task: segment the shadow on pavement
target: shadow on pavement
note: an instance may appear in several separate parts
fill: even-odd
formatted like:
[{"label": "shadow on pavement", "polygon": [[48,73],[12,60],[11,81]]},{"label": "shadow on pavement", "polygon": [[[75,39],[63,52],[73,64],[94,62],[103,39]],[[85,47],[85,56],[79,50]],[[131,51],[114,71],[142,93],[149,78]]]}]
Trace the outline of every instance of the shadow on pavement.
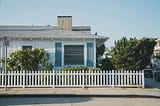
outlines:
[{"label": "shadow on pavement", "polygon": [[11,98],[7,97],[9,98],[0,98],[0,106],[16,105],[20,105],[18,106],[25,105],[30,105],[43,104],[41,105],[48,104],[69,104],[74,103],[87,102],[91,100],[93,99],[89,97],[82,98],[78,97],[76,97],[72,98],[74,97],[57,97],[59,98],[53,97],[48,97],[50,98],[44,97],[29,97],[31,98],[27,97],[15,98]]}]

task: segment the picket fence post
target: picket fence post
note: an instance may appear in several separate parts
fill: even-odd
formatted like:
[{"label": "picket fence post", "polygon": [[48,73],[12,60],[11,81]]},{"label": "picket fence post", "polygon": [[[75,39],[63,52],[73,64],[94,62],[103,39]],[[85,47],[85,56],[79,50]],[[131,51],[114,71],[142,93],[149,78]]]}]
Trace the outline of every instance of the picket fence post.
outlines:
[{"label": "picket fence post", "polygon": [[114,86],[115,80],[115,76],[114,72],[116,71],[112,70],[112,88],[114,88],[115,84]]},{"label": "picket fence post", "polygon": [[85,74],[83,69],[82,71],[82,88],[86,87],[85,86]]},{"label": "picket fence post", "polygon": [[25,88],[25,70],[23,70],[23,88]]},{"label": "picket fence post", "polygon": [[140,71],[142,72],[142,88],[145,88],[145,84],[144,75],[144,70]]},{"label": "picket fence post", "polygon": [[53,77],[53,84],[52,88],[55,88],[55,70],[53,70],[53,75],[52,73]]}]

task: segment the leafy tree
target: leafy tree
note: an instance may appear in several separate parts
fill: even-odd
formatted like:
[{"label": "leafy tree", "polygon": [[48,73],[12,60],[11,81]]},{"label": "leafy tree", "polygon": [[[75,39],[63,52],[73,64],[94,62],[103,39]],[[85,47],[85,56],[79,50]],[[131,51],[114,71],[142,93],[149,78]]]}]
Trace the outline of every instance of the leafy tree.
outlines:
[{"label": "leafy tree", "polygon": [[96,48],[96,55],[98,56],[102,56],[104,54],[105,50],[105,44],[100,45],[102,46]]},{"label": "leafy tree", "polygon": [[111,70],[115,69],[112,61],[112,58],[110,58],[106,57],[106,58],[102,60],[102,64],[103,65],[99,66],[101,70]]},{"label": "leafy tree", "polygon": [[152,57],[160,60],[160,55],[155,55]]},{"label": "leafy tree", "polygon": [[96,48],[96,67],[101,67],[99,65],[101,61],[100,58],[104,53],[105,51],[105,44],[102,44],[102,45]]},{"label": "leafy tree", "polygon": [[[53,68],[53,66],[49,63],[48,59],[49,61],[49,54],[43,49],[39,49],[37,48],[33,50],[28,49],[26,50],[18,50],[9,54],[9,58],[7,60],[8,63],[7,66],[9,70],[26,70],[30,71],[35,70],[33,71],[40,70],[52,70]],[[3,65],[5,62],[5,61],[3,58],[2,61]]]},{"label": "leafy tree", "polygon": [[154,47],[156,43],[154,39],[148,38],[143,38],[139,40],[135,38],[130,38],[129,41],[126,37],[122,37],[121,39],[116,42],[115,43],[115,48],[113,50],[113,61],[116,69],[125,70],[137,70],[144,69],[149,63],[150,65],[150,58],[153,52]]},{"label": "leafy tree", "polygon": [[[101,61],[101,65],[97,64],[97,67],[101,69],[102,70],[110,70],[114,69],[113,63],[111,58],[110,60],[106,55],[105,59],[102,59]],[[97,60],[96,58],[97,61],[98,61],[98,56],[103,56],[106,48],[105,45],[106,44],[102,44],[101,46],[96,49]],[[97,62],[97,63],[98,63],[98,62]]]}]

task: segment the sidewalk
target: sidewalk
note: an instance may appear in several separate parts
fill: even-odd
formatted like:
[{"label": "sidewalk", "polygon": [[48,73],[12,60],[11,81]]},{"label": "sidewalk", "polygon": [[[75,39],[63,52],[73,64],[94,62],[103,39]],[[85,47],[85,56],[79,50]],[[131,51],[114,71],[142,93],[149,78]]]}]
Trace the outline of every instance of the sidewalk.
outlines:
[{"label": "sidewalk", "polygon": [[7,92],[6,90],[5,92],[4,88],[0,88],[0,97],[4,97],[19,96],[32,96],[30,97],[37,96],[47,96],[45,97],[52,96],[70,96],[87,97],[91,96],[98,97],[123,97],[128,96],[133,97],[137,96],[142,97],[153,97],[160,98],[160,89],[152,88],[144,88],[146,89],[138,88],[8,88]]}]

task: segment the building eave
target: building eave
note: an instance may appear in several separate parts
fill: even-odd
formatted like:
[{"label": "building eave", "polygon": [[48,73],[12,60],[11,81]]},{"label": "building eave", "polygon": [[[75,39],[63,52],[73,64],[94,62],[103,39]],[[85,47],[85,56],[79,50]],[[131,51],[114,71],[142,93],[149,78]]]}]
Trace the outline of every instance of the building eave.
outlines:
[{"label": "building eave", "polygon": [[4,36],[9,37],[12,41],[12,39],[19,40],[60,40],[75,41],[73,40],[82,41],[96,41],[96,46],[99,46],[109,39],[109,37],[105,37],[103,36],[97,35],[86,33],[78,32],[74,31],[70,31],[61,29],[58,29],[52,26],[0,26],[0,39],[3,39]]},{"label": "building eave", "polygon": [[156,42],[160,41],[160,38],[159,38],[155,40],[157,41]]},{"label": "building eave", "polygon": [[104,43],[110,38],[108,37],[104,37],[102,38],[96,39],[96,46],[98,47],[102,45]]}]

